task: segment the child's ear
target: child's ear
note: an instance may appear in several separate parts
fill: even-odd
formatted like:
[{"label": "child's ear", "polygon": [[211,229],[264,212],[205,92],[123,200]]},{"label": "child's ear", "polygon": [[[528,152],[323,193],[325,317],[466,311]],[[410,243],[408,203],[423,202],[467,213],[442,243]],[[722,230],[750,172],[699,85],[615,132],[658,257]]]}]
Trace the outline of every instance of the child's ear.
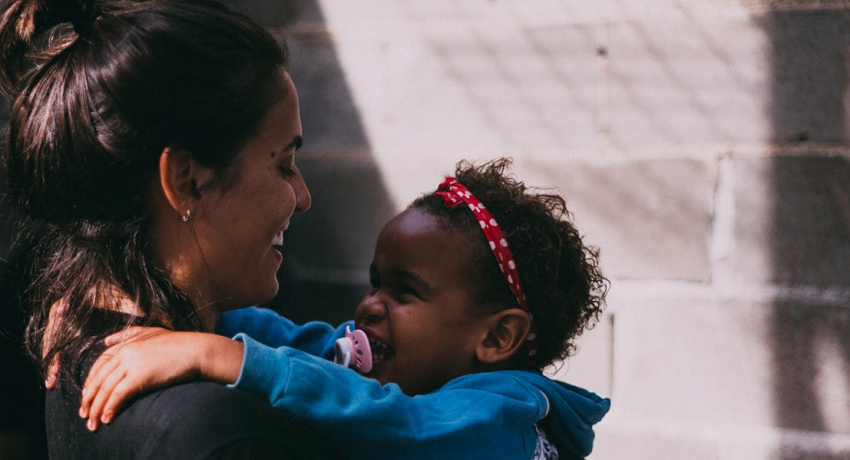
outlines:
[{"label": "child's ear", "polygon": [[201,196],[201,190],[214,179],[215,175],[213,170],[199,164],[188,150],[170,147],[166,147],[161,154],[159,164],[159,177],[161,187],[170,206],[182,217],[188,209],[194,211]]},{"label": "child's ear", "polygon": [[489,327],[486,338],[479,344],[476,350],[476,356],[480,362],[491,364],[505,363],[511,360],[522,347],[530,330],[530,319],[528,313],[519,308],[513,308],[497,312],[488,319]]}]

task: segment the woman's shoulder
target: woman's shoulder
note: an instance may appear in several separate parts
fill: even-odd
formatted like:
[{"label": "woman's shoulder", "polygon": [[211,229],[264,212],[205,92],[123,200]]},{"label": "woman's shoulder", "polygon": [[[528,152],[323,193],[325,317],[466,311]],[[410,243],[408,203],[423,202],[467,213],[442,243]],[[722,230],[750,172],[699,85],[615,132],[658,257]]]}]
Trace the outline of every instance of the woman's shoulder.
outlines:
[{"label": "woman's shoulder", "polygon": [[143,446],[145,454],[138,458],[179,458],[216,459],[247,458],[333,458],[332,453],[323,451],[327,444],[304,425],[286,416],[255,396],[217,384],[205,382],[192,382],[157,391],[137,400],[107,428],[124,432],[117,435],[115,441],[142,436],[147,439]]},{"label": "woman's shoulder", "polygon": [[48,392],[46,413],[49,445],[51,459],[85,458],[90,459],[211,459],[220,460],[243,459],[289,459],[340,458],[328,448],[328,443],[307,427],[253,395],[217,384],[206,382],[191,382],[152,392],[134,400],[108,425],[101,426],[96,434],[85,429],[85,421],[77,416],[80,398],[79,391],[70,382],[61,381],[58,388]]}]

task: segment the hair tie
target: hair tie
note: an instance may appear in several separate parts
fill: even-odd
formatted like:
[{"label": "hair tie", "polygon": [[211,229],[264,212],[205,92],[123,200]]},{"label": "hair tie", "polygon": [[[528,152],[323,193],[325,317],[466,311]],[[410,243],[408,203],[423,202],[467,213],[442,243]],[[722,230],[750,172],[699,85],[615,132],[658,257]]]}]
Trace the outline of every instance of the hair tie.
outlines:
[{"label": "hair tie", "polygon": [[446,207],[454,209],[462,203],[465,203],[475,216],[486,238],[504,277],[516,299],[521,309],[527,312],[531,321],[529,333],[526,338],[529,364],[533,364],[539,348],[536,323],[522,287],[516,267],[515,261],[504,235],[497,222],[481,202],[462,184],[452,177],[446,177],[434,194],[444,198]]},{"label": "hair tie", "polygon": [[73,3],[68,7],[70,15],[69,21],[72,25],[74,30],[78,35],[83,37],[88,36],[93,32],[94,20],[96,19],[95,0],[69,0]]}]

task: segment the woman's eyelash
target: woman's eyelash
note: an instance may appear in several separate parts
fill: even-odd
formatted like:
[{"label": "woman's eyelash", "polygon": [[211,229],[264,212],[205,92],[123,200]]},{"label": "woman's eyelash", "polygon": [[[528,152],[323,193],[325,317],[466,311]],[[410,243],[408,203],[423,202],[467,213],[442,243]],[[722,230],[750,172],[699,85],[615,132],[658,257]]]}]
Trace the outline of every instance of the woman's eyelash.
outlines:
[{"label": "woman's eyelash", "polygon": [[296,173],[294,169],[292,169],[287,166],[280,166],[279,169],[282,175],[286,178],[291,178],[296,176]]}]

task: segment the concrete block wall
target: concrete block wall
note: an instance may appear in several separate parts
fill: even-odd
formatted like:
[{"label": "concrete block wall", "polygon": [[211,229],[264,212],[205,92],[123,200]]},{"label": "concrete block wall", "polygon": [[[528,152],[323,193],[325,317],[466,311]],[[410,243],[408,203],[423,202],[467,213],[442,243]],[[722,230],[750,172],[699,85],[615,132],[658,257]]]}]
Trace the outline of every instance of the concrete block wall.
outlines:
[{"label": "concrete block wall", "polygon": [[529,183],[563,191],[587,240],[601,248],[603,269],[613,281],[607,312],[597,327],[582,338],[579,354],[553,371],[553,375],[613,398],[612,412],[599,427],[594,459],[798,460],[850,458],[850,152],[848,141],[850,1],[662,0],[432,0],[305,0],[285,6],[248,0],[239,3],[287,38],[292,52],[291,72],[301,96],[306,144],[299,161],[314,195],[314,209],[294,222],[285,256],[284,289],[274,305],[295,318],[347,319],[364,289],[375,237],[385,221],[417,195],[433,188],[458,160],[513,156],[517,175]]}]

